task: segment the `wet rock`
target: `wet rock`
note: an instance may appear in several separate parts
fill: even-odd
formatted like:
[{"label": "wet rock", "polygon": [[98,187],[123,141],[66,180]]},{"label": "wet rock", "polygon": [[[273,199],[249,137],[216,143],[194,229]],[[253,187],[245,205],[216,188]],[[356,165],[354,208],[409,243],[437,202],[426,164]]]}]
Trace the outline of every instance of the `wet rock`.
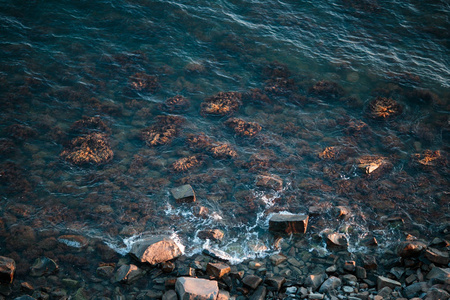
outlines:
[{"label": "wet rock", "polygon": [[115,275],[113,279],[113,282],[118,282],[123,283],[130,284],[136,281],[140,278],[146,273],[135,265],[131,264],[129,265],[123,265],[117,270]]},{"label": "wet rock", "polygon": [[169,112],[183,112],[189,108],[190,106],[190,100],[180,95],[176,95],[176,96],[166,99],[166,100],[162,106],[161,104],[161,108]]},{"label": "wet rock", "polygon": [[97,268],[96,271],[97,276],[107,279],[111,278],[114,272],[114,267],[112,266],[101,266]]},{"label": "wet rock", "polygon": [[201,115],[213,115],[220,116],[231,115],[236,112],[241,104],[241,99],[242,97],[241,93],[235,92],[219,92],[219,93],[209,98],[205,99],[201,106]]},{"label": "wet rock", "polygon": [[391,163],[385,158],[386,157],[365,155],[358,158],[357,163],[358,168],[362,170],[365,174],[369,175],[374,174],[380,174],[389,169],[392,167]]},{"label": "wet rock", "polygon": [[80,283],[79,281],[68,278],[63,278],[61,281],[62,284],[67,287],[70,288],[74,289],[75,288],[79,287]]},{"label": "wet rock", "polygon": [[287,257],[285,255],[281,254],[273,254],[275,255],[271,255],[269,258],[273,265],[276,266],[282,263],[287,260]]},{"label": "wet rock", "polygon": [[342,279],[343,283],[343,284],[347,285],[356,286],[357,282],[357,277],[355,275],[349,274],[345,274],[347,275],[343,275],[341,279]]},{"label": "wet rock", "polygon": [[242,119],[236,118],[231,118],[224,122],[227,127],[231,128],[237,135],[244,137],[249,137],[249,138],[253,137],[258,134],[261,130],[262,128],[258,123],[254,122],[248,122]]},{"label": "wet rock", "polygon": [[166,291],[163,295],[162,300],[176,300],[178,299],[175,290],[170,290]]},{"label": "wet rock", "polygon": [[14,260],[10,258],[4,256],[0,256],[0,284],[7,285],[11,284],[13,282],[15,270],[16,270],[16,264]]},{"label": "wet rock", "polygon": [[344,233],[330,233],[325,236],[325,240],[328,248],[333,249],[347,249],[348,245],[348,241]]},{"label": "wet rock", "polygon": [[277,175],[258,175],[256,179],[256,184],[257,186],[271,189],[278,191],[282,190],[283,186],[283,180]]},{"label": "wet rock", "polygon": [[22,292],[23,291],[27,293],[30,293],[34,291],[34,287],[28,282],[22,282],[20,286]]},{"label": "wet rock", "polygon": [[253,275],[246,275],[242,280],[242,281],[244,285],[249,287],[253,289],[256,289],[262,281],[262,280],[259,276]]},{"label": "wet rock", "polygon": [[363,279],[367,278],[367,273],[365,268],[358,266],[356,266],[355,273],[356,277],[359,279]]},{"label": "wet rock", "polygon": [[14,298],[14,300],[36,300],[36,298],[34,298],[28,295],[24,295],[19,297]]},{"label": "wet rock", "polygon": [[209,230],[202,230],[197,233],[198,238],[205,240],[208,239],[216,241],[220,241],[222,240],[224,236],[224,232],[222,230],[216,229],[213,229]]},{"label": "wet rock", "polygon": [[176,161],[171,165],[171,169],[175,172],[182,172],[198,168],[202,165],[203,165],[204,160],[202,155],[192,155],[194,156],[190,156],[179,159]]},{"label": "wet rock", "polygon": [[418,296],[420,296],[421,293],[426,291],[427,289],[428,291],[427,283],[425,282],[418,282],[413,284],[412,284],[404,288],[402,292],[402,295],[406,296],[409,299]]},{"label": "wet rock", "polygon": [[141,130],[140,133],[140,138],[145,142],[147,146],[152,147],[168,144],[178,135],[181,129],[181,126],[184,122],[184,118],[177,116],[158,116],[154,124]]},{"label": "wet rock", "polygon": [[96,165],[104,164],[112,160],[114,155],[109,143],[107,136],[101,133],[93,133],[78,137],[70,141],[70,142],[67,148],[61,152],[60,156],[64,159],[76,165],[91,164],[98,164]]},{"label": "wet rock", "polygon": [[271,277],[266,277],[264,282],[269,288],[278,292],[286,281],[286,278],[279,276],[269,276]]},{"label": "wet rock", "polygon": [[32,296],[34,299],[41,300],[49,300],[50,296],[49,294],[45,292],[40,290],[37,290],[33,292]]},{"label": "wet rock", "polygon": [[6,129],[7,133],[12,137],[19,140],[26,140],[36,135],[37,135],[37,131],[32,128],[28,126],[20,124],[15,124],[8,126]]},{"label": "wet rock", "polygon": [[58,268],[58,265],[51,259],[47,257],[41,257],[37,259],[36,260],[33,264],[30,271],[30,275],[36,277],[53,274],[57,272]]},{"label": "wet rock", "polygon": [[277,232],[289,234],[295,233],[306,233],[309,218],[307,215],[291,214],[282,214],[278,213],[273,215],[269,221],[269,230],[273,232]]},{"label": "wet rock", "polygon": [[229,255],[223,251],[222,251],[218,249],[203,249],[202,252],[204,254],[218,260],[226,262],[230,259]]},{"label": "wet rock", "polygon": [[171,239],[167,236],[153,236],[144,238],[138,241],[133,245],[129,254],[135,258],[139,261],[143,263],[148,263],[153,265],[171,260],[181,255],[182,253],[180,249],[176,243]]},{"label": "wet rock", "polygon": [[337,206],[333,209],[334,215],[338,218],[345,218],[349,216],[351,212],[349,207],[344,206]]},{"label": "wet rock", "polygon": [[88,239],[82,236],[78,235],[63,235],[58,237],[58,242],[65,244],[70,247],[77,248],[82,248],[88,245]]},{"label": "wet rock", "polygon": [[320,287],[319,292],[322,293],[327,293],[338,288],[340,285],[341,287],[342,282],[340,279],[334,276],[330,276]]},{"label": "wet rock", "polygon": [[445,269],[437,267],[433,267],[430,272],[427,274],[426,279],[430,280],[431,282],[440,283],[450,284],[450,270],[449,268]]},{"label": "wet rock", "polygon": [[381,97],[377,97],[368,104],[367,113],[370,118],[381,120],[385,120],[390,119],[401,114],[403,110],[402,106],[395,101],[391,98]]},{"label": "wet rock", "polygon": [[344,89],[340,86],[337,83],[325,80],[323,80],[318,82],[308,90],[308,93],[314,95],[321,96],[327,98],[331,98],[333,99],[338,98],[344,94]]},{"label": "wet rock", "polygon": [[417,257],[426,249],[426,245],[424,243],[417,241],[405,241],[400,243],[397,247],[397,253],[400,257],[404,258]]},{"label": "wet rock", "polygon": [[89,297],[87,291],[83,288],[81,287],[74,293],[70,299],[77,300],[87,300],[91,297]]},{"label": "wet rock", "polygon": [[206,268],[206,272],[211,275],[218,279],[222,278],[223,276],[231,271],[231,267],[229,265],[222,263],[208,263],[207,267]]},{"label": "wet rock", "polygon": [[419,153],[412,155],[412,159],[416,166],[420,166],[424,168],[424,169],[428,169],[432,167],[441,166],[447,165],[447,161],[444,155],[442,155],[441,151],[437,150],[436,151],[430,150],[426,150],[422,153]]},{"label": "wet rock", "polygon": [[169,273],[173,272],[175,268],[175,264],[169,261],[170,262],[163,262],[161,265],[161,270],[165,273]]},{"label": "wet rock", "polygon": [[378,264],[375,256],[369,255],[365,255],[362,257],[362,261],[363,267],[367,270],[375,270],[378,268]]},{"label": "wet rock", "polygon": [[197,205],[197,206],[192,207],[192,211],[193,213],[196,217],[207,218],[207,217],[209,213],[209,209],[206,207]]},{"label": "wet rock", "polygon": [[305,287],[311,287],[312,290],[315,291],[323,284],[327,277],[326,273],[321,273],[319,274],[312,274],[306,277],[304,284]]},{"label": "wet rock", "polygon": [[447,265],[449,262],[449,256],[448,252],[441,251],[437,249],[433,248],[429,247],[431,248],[426,249],[424,256],[433,263],[441,265]]},{"label": "wet rock", "polygon": [[191,203],[196,201],[196,196],[194,191],[191,185],[185,185],[174,188],[173,187],[170,191],[175,200],[180,203]]},{"label": "wet rock", "polygon": [[249,298],[249,300],[262,300],[266,299],[267,290],[265,286],[259,286],[256,290]]},{"label": "wet rock", "polygon": [[180,300],[214,300],[218,297],[219,290],[217,281],[213,281],[204,279],[197,278],[183,277],[179,277],[176,282],[175,288]]},{"label": "wet rock", "polygon": [[446,291],[445,290],[432,287],[432,288],[429,289],[425,297],[425,300],[433,300],[450,299],[450,294]]},{"label": "wet rock", "polygon": [[401,283],[397,281],[382,276],[378,276],[377,279],[377,289],[380,290],[385,287],[388,287],[392,289],[395,289],[395,287],[400,287],[401,285]]},{"label": "wet rock", "polygon": [[155,93],[156,91],[160,89],[159,79],[155,76],[149,75],[145,73],[141,72],[137,73],[136,73],[129,77],[129,81],[128,84],[130,89],[137,91],[146,91],[151,93]]}]

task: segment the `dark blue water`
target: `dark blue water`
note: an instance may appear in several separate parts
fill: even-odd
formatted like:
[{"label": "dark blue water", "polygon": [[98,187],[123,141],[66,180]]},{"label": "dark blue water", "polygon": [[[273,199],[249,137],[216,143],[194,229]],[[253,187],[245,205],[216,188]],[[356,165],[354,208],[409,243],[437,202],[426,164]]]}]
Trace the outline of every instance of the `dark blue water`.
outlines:
[{"label": "dark blue water", "polygon": [[[450,75],[449,50],[450,7],[447,1],[231,1],[143,1],[0,1],[0,8],[1,190],[1,255],[24,250],[15,246],[10,231],[16,225],[32,226],[38,241],[48,236],[68,233],[99,239],[121,253],[142,231],[176,234],[190,255],[207,246],[220,249],[239,259],[273,252],[273,237],[268,231],[268,219],[273,212],[308,213],[314,205],[321,213],[311,217],[311,246],[326,251],[315,238],[327,230],[346,232],[353,251],[363,250],[360,239],[372,234],[386,247],[401,238],[405,232],[428,238],[440,234],[449,217],[449,99]],[[94,126],[91,130],[105,133],[114,154],[113,158],[102,164],[77,165],[61,155],[74,139],[87,134],[72,127],[83,117],[99,117],[110,130]],[[261,124],[262,130],[254,138],[242,137],[223,124],[230,115],[216,117],[200,114],[202,101],[216,93],[234,91],[243,93],[242,104],[233,116]],[[203,165],[185,172],[175,172],[171,166],[176,160],[198,154],[187,142],[189,134],[201,134],[232,146],[238,155],[233,158],[217,158],[205,152]],[[173,141],[151,148],[139,138],[141,130],[155,123],[157,115],[180,115],[185,119]],[[392,98],[403,108],[393,117],[372,118],[369,104],[377,97]],[[191,184],[197,193],[198,205],[176,204],[168,190],[185,183]],[[199,241],[197,231],[205,228],[218,228],[226,232],[222,244]],[[371,175],[359,166],[365,156],[382,157],[388,166]],[[161,105],[176,94],[189,98],[190,106],[174,113]],[[150,89],[133,89],[133,77],[140,73],[146,73],[159,83]],[[257,185],[260,175],[278,176],[283,182],[281,191]],[[352,214],[345,220],[335,218],[332,208],[338,205],[349,206]],[[196,217],[191,206],[204,206],[210,210],[206,218]],[[323,80],[335,88],[316,93],[313,87]],[[336,147],[337,155],[328,159],[320,155],[328,147]],[[248,96],[251,89],[260,89],[256,96]],[[403,219],[400,230],[395,220]],[[34,253],[25,257],[32,262]]]}]

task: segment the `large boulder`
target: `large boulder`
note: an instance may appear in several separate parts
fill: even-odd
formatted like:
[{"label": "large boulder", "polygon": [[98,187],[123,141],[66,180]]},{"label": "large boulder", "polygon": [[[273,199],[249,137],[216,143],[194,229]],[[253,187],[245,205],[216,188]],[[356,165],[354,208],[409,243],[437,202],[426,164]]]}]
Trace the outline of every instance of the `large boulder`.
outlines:
[{"label": "large boulder", "polygon": [[0,284],[11,284],[13,280],[15,271],[16,269],[16,265],[14,260],[10,258],[2,256],[0,256]]},{"label": "large boulder", "polygon": [[219,290],[217,281],[213,281],[205,279],[185,277],[179,277],[176,282],[175,289],[178,295],[180,300],[214,300],[218,297]]},{"label": "large boulder", "polygon": [[269,221],[269,230],[275,232],[279,232],[288,234],[295,233],[293,234],[300,233],[306,233],[309,218],[308,215],[292,214],[287,214],[275,213]]},{"label": "large boulder", "polygon": [[153,236],[144,238],[138,241],[133,245],[129,254],[140,262],[145,263],[145,262],[153,265],[171,260],[181,255],[182,252],[178,245],[171,239],[167,236],[162,235],[160,236]]}]

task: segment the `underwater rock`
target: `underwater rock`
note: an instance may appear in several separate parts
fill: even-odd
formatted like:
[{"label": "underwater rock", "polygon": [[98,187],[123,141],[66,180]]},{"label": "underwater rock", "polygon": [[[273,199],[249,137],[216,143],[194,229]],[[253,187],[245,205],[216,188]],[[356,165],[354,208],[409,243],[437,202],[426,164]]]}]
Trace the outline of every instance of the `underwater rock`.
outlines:
[{"label": "underwater rock", "polygon": [[238,118],[231,118],[224,122],[224,124],[229,128],[233,129],[236,134],[243,137],[253,137],[260,132],[262,128],[258,123],[254,122],[248,122]]},{"label": "underwater rock", "polygon": [[221,158],[225,159],[229,158],[233,158],[237,156],[237,153],[231,145],[227,143],[223,143],[215,141],[202,133],[203,134],[196,135],[192,134],[187,137],[187,143],[192,150],[197,151],[203,151],[207,153],[215,158]]},{"label": "underwater rock", "polygon": [[295,82],[293,79],[285,78],[271,78],[266,81],[265,82],[264,91],[275,95],[288,95],[293,92],[295,91],[295,86],[296,88]]},{"label": "underwater rock", "polygon": [[302,215],[298,214],[294,215],[290,214],[282,214],[278,213],[273,215],[269,221],[269,231],[290,234],[302,233],[306,233],[308,222],[309,217],[306,215]]},{"label": "underwater rock", "polygon": [[348,241],[344,233],[330,233],[325,236],[325,240],[327,245],[330,249],[347,249],[348,245]]},{"label": "underwater rock", "polygon": [[140,91],[147,91],[151,93],[155,93],[162,86],[160,86],[158,78],[155,76],[149,75],[145,73],[139,72],[141,73],[136,73],[129,77],[129,84],[128,82],[129,87],[133,90]]},{"label": "underwater rock", "polygon": [[393,167],[392,166],[392,164],[385,158],[380,156],[376,156],[364,155],[366,156],[362,156],[357,160],[358,166],[365,174],[369,175],[374,174],[379,175]]},{"label": "underwater rock", "polygon": [[256,186],[272,189],[278,191],[282,190],[283,186],[283,180],[277,175],[272,174],[270,175],[258,175],[256,179]]},{"label": "underwater rock", "polygon": [[337,83],[325,80],[323,80],[318,82],[313,86],[309,88],[308,93],[314,95],[321,96],[327,98],[333,98],[333,99],[341,97],[345,93],[343,88],[337,84]]},{"label": "underwater rock", "polygon": [[434,151],[430,150],[425,150],[424,152],[420,154],[416,154],[412,155],[412,159],[415,164],[422,167],[432,167],[442,165],[446,165],[447,163],[445,156],[438,150]]},{"label": "underwater rock", "polygon": [[340,161],[348,159],[353,153],[352,149],[343,147],[333,146],[329,146],[331,147],[326,147],[323,151],[318,154],[318,157],[323,160],[327,160]]},{"label": "underwater rock", "polygon": [[176,282],[175,287],[177,293],[180,300],[215,300],[217,297],[219,292],[218,283],[219,282],[205,279],[185,277],[179,277]]},{"label": "underwater rock", "polygon": [[220,241],[222,240],[224,236],[224,232],[222,230],[218,229],[210,229],[208,230],[202,230],[198,232],[197,237],[204,240],[208,239],[216,241]]},{"label": "underwater rock", "polygon": [[29,181],[25,179],[24,174],[23,176],[24,170],[20,166],[15,163],[11,162],[7,162],[0,165],[0,186],[6,186],[6,193],[27,193],[31,191],[31,185]]},{"label": "underwater rock", "polygon": [[0,155],[6,155],[14,153],[16,150],[16,146],[14,142],[10,139],[4,138],[0,138]]},{"label": "underwater rock", "polygon": [[95,164],[99,165],[111,161],[114,155],[112,150],[111,150],[109,142],[105,134],[98,133],[93,133],[78,137],[71,141],[69,145],[60,155],[61,157],[70,162],[77,165],[90,164]]},{"label": "underwater rock", "polygon": [[230,266],[224,263],[213,263],[209,262],[206,267],[206,273],[213,276],[218,279],[222,278],[225,274],[229,273],[231,270]]},{"label": "underwater rock", "polygon": [[171,239],[167,236],[162,235],[160,236],[155,236],[147,237],[137,241],[132,247],[129,254],[140,262],[145,263],[145,262],[153,265],[171,260],[181,255],[182,253],[180,249],[176,243]]},{"label": "underwater rock", "polygon": [[0,284],[7,285],[11,284],[13,282],[15,270],[16,270],[16,265],[15,261],[11,258],[3,256],[0,256]]},{"label": "underwater rock", "polygon": [[391,98],[381,97],[377,97],[368,104],[367,113],[370,118],[382,120],[386,120],[392,118],[401,114],[403,110],[402,106],[395,101]]},{"label": "underwater rock", "polygon": [[58,266],[53,260],[47,257],[41,257],[37,259],[36,260],[31,267],[30,274],[31,276],[38,277],[46,275],[50,275],[55,273],[57,272],[59,267]]},{"label": "underwater rock", "polygon": [[91,117],[83,116],[81,120],[76,121],[71,127],[71,131],[73,131],[79,133],[86,134],[95,132],[99,132],[107,134],[111,134],[111,130],[101,118],[97,116],[98,117]]},{"label": "underwater rock", "polygon": [[240,92],[219,92],[219,93],[209,98],[205,99],[201,106],[201,115],[215,115],[220,116],[231,115],[236,112],[239,108],[241,104],[241,100],[242,96]]},{"label": "underwater rock", "polygon": [[201,155],[195,155],[187,157],[186,157],[179,159],[176,161],[171,165],[171,169],[175,172],[182,172],[190,170],[196,168],[200,167],[204,162],[203,156]]},{"label": "underwater rock", "polygon": [[251,90],[244,93],[242,97],[244,101],[244,103],[250,102],[252,103],[259,104],[263,103],[266,104],[270,104],[273,102],[272,101],[261,89],[255,88],[256,89],[251,89]]},{"label": "underwater rock", "polygon": [[140,278],[146,273],[135,265],[133,264],[129,264],[131,265],[123,265],[117,270],[115,275],[113,279],[113,282],[118,282],[128,284],[130,284],[136,281]]},{"label": "underwater rock", "polygon": [[184,118],[177,116],[157,116],[155,124],[154,124],[141,130],[140,134],[140,138],[145,142],[147,146],[151,147],[170,143],[179,133],[181,125],[184,121]]},{"label": "underwater rock", "polygon": [[196,198],[195,193],[191,185],[184,185],[179,187],[173,188],[170,191],[172,195],[175,199],[177,202],[190,203],[195,202]]},{"label": "underwater rock", "polygon": [[33,129],[32,128],[25,125],[19,124],[14,124],[9,126],[6,130],[10,136],[16,139],[21,140],[26,140],[37,135],[37,132]]},{"label": "underwater rock", "polygon": [[17,250],[22,249],[29,247],[34,244],[35,244],[37,239],[35,231],[32,227],[24,225],[14,225],[10,227],[10,236],[6,239],[7,245]]},{"label": "underwater rock", "polygon": [[63,235],[58,237],[58,242],[62,243],[68,246],[75,248],[82,248],[88,245],[88,239],[82,236],[78,235]]},{"label": "underwater rock", "polygon": [[180,95],[176,95],[176,96],[166,99],[166,101],[161,105],[161,109],[162,109],[169,112],[182,112],[186,110],[190,107],[190,100]]}]

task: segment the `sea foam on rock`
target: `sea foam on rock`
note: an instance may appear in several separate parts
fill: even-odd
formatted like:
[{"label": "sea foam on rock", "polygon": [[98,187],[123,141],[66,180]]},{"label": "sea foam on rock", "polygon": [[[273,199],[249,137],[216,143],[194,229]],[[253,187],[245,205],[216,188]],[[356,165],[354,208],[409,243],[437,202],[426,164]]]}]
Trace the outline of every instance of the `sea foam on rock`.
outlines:
[{"label": "sea foam on rock", "polygon": [[143,263],[148,263],[153,265],[171,260],[181,255],[182,251],[179,247],[175,241],[168,236],[162,235],[154,236],[146,237],[142,239],[135,242],[132,247],[129,253],[134,258]]}]

